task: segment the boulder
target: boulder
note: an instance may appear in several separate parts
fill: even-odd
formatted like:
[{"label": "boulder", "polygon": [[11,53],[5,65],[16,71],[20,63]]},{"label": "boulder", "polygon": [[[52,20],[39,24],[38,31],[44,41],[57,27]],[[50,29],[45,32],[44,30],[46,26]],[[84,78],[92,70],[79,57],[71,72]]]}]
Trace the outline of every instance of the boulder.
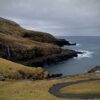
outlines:
[{"label": "boulder", "polygon": [[69,45],[68,46],[72,45],[76,45],[76,43],[71,43],[68,41],[64,39],[58,39],[57,41],[57,45],[61,46],[61,47],[65,45]]},{"label": "boulder", "polygon": [[100,66],[97,66],[88,71],[88,73],[100,72]]},{"label": "boulder", "polygon": [[60,77],[64,74],[59,73],[61,74],[56,74],[48,75],[48,78],[55,78]]},{"label": "boulder", "polygon": [[2,75],[0,75],[0,81],[4,81],[5,79],[6,78]]}]

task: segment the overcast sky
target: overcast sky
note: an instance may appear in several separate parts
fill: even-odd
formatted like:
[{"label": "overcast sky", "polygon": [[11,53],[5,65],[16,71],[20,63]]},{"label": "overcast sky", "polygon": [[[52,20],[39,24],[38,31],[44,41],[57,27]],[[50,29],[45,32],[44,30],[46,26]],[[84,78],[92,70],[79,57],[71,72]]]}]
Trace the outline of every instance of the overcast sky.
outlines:
[{"label": "overcast sky", "polygon": [[73,36],[80,35],[78,36],[85,35],[100,35],[100,0],[0,0],[0,16],[6,18],[8,18],[17,22],[26,28],[31,29],[42,31],[49,32],[54,35],[75,35]]}]

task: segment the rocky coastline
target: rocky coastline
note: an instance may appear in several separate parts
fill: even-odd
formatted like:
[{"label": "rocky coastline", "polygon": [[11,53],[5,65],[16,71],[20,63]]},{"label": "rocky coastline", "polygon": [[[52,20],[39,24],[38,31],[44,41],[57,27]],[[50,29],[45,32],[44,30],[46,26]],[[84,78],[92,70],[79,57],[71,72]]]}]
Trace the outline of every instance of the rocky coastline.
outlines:
[{"label": "rocky coastline", "polygon": [[71,58],[76,57],[78,52],[74,51],[75,50],[70,50],[61,48],[62,46],[67,45],[67,46],[72,45],[76,45],[76,43],[71,44],[70,42],[64,39],[58,39],[48,33],[41,32],[35,31],[27,30],[23,28],[18,24],[15,22],[2,18],[0,18],[0,57],[3,58],[10,60],[17,63],[23,64],[29,66],[37,67],[39,66],[43,67],[45,63],[46,64],[57,63]]},{"label": "rocky coastline", "polygon": [[0,57],[16,62],[26,65],[31,66],[37,66],[35,67],[42,66],[42,68],[44,64],[49,64],[61,62],[61,61],[69,59],[75,57],[77,57],[78,52],[77,52],[73,50],[65,49],[61,49],[61,48],[57,51],[56,52],[58,53],[54,53],[49,55],[43,55],[41,52],[41,50],[37,49],[24,50],[20,50],[20,48],[16,48],[16,47],[14,48],[13,46],[3,45],[1,43],[0,48],[2,51],[0,55]]},{"label": "rocky coastline", "polygon": [[43,67],[45,65],[55,64],[61,62],[65,60],[67,60],[74,57],[78,57],[77,56],[78,53],[76,51],[70,50],[66,49],[68,50],[63,50],[60,54],[56,54],[50,55],[45,57],[45,56],[41,57],[37,57],[37,58],[33,60],[35,61],[31,60],[27,61],[29,62],[22,63],[29,66],[37,66],[35,67],[42,66]]}]

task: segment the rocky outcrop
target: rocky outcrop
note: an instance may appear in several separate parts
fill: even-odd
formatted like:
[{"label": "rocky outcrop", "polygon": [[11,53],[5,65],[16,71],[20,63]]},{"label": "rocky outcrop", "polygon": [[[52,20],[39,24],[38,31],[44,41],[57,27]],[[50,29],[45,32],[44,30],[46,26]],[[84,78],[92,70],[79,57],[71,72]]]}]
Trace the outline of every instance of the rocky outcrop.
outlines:
[{"label": "rocky outcrop", "polygon": [[[22,37],[32,39],[30,40],[40,41],[38,42],[42,42],[46,43],[44,42],[51,43],[57,45],[61,47],[65,45],[69,45],[68,46],[72,45],[76,45],[76,43],[71,43],[68,41],[64,39],[60,39],[56,38],[49,34],[48,36],[48,33],[39,32],[35,31],[34,32],[32,31],[28,32],[30,31],[27,32],[24,32],[22,36]],[[39,33],[39,37],[38,35]],[[43,36],[43,34],[44,34],[44,35]]]},{"label": "rocky outcrop", "polygon": [[29,48],[21,48],[20,46],[16,47],[18,46],[4,45],[4,44],[2,45],[1,43],[0,48],[0,56],[7,59],[20,63],[25,65],[32,66],[43,66],[45,64],[56,63],[60,62],[64,60],[66,60],[70,58],[75,57],[77,56],[77,52],[76,52],[72,50],[63,50],[60,48],[59,47],[57,48],[48,47],[46,51],[46,47],[44,48],[40,47],[36,47],[29,49],[31,48],[27,49]]},{"label": "rocky outcrop", "polygon": [[43,44],[42,43],[40,47],[38,46],[37,46],[30,48],[23,47],[18,45],[4,44],[1,43],[0,46],[0,57],[11,60],[12,61],[18,62],[24,64],[28,63],[28,64],[26,64],[31,66],[30,63],[29,65],[30,61],[34,62],[37,58],[43,59],[44,57],[45,59],[52,55],[55,55],[60,54],[61,50],[62,49],[53,45],[49,47],[50,46],[47,46],[44,44],[46,46],[42,47]]},{"label": "rocky outcrop", "polygon": [[59,73],[61,74],[56,74],[48,75],[48,78],[55,78],[60,77],[64,74]]},{"label": "rocky outcrop", "polygon": [[56,43],[58,45],[62,47],[62,46],[66,45],[70,46],[71,45],[76,45],[76,43],[71,43],[68,41],[64,39],[58,39]]},{"label": "rocky outcrop", "polygon": [[74,50],[70,50],[66,49],[68,50],[62,50],[62,52],[58,54],[54,54],[49,56],[43,57],[39,57],[35,59],[33,60],[35,61],[31,60],[27,62],[26,61],[26,65],[28,65],[31,66],[29,65],[36,66],[45,66],[43,65],[48,64],[49,65],[53,63],[54,64],[58,63],[65,60],[75,57],[77,57],[77,52],[73,51]]},{"label": "rocky outcrop", "polygon": [[5,77],[2,75],[0,75],[0,81],[5,81]]},{"label": "rocky outcrop", "polygon": [[100,74],[100,66],[97,66],[88,71],[88,73],[90,73],[99,72]]},{"label": "rocky outcrop", "polygon": [[47,33],[34,31],[28,30],[27,30],[23,28],[19,25],[16,23],[12,21],[1,18],[0,19],[0,57],[11,60],[12,61],[26,65],[33,66],[42,66],[46,63],[47,64],[53,63],[57,63],[57,62],[71,58],[77,56],[77,52],[76,52],[72,50],[63,50],[60,46],[66,45],[70,45],[71,44],[67,41],[63,39],[57,39],[51,35]]}]

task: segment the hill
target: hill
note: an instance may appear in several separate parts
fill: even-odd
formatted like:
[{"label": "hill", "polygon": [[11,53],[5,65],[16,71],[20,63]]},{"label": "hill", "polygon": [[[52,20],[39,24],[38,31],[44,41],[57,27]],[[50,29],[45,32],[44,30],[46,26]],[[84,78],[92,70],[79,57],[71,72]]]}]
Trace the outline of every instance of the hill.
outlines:
[{"label": "hill", "polygon": [[[12,61],[20,63],[25,65],[34,66],[38,66],[39,62],[41,62],[43,62],[39,65],[42,66],[42,64],[49,61],[52,62],[51,60],[59,57],[59,55],[62,56],[61,58],[60,56],[61,60],[64,55],[67,58],[73,57],[77,55],[75,51],[69,50],[68,49],[65,54],[65,51],[58,45],[57,41],[60,41],[53,36],[47,33],[34,31],[23,29],[20,25],[15,22],[8,20],[9,19],[0,18],[0,57],[2,57],[6,59],[12,60]],[[36,58],[36,64],[34,61]],[[42,60],[45,59],[47,60]],[[52,57],[53,55],[53,59]],[[54,61],[56,61],[55,59]],[[60,42],[61,44],[61,41]],[[41,58],[41,61],[40,60]]]},{"label": "hill", "polygon": [[4,77],[6,79],[36,79],[34,80],[39,79],[43,79],[47,77],[48,75],[48,73],[41,68],[39,66],[38,68],[30,67],[15,63],[4,59],[0,58],[0,76]]},{"label": "hill", "polygon": [[20,36],[25,38],[29,38],[29,39],[41,42],[52,43],[56,43],[57,39],[48,33],[36,31],[33,31],[22,28],[20,25],[13,21],[6,19],[0,17],[0,32],[2,33],[9,34],[15,36]]}]

